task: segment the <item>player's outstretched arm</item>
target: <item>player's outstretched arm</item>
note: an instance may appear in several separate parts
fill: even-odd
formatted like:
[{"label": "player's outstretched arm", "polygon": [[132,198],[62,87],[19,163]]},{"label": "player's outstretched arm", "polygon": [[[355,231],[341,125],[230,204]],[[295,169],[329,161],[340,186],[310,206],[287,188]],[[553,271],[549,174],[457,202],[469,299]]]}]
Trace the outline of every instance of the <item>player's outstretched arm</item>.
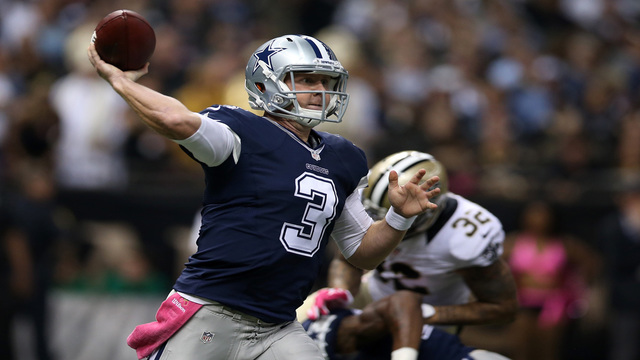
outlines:
[{"label": "player's outstretched arm", "polygon": [[114,66],[103,61],[98,54],[92,42],[88,49],[88,57],[98,74],[110,84],[116,92],[120,95],[148,126],[160,134],[170,139],[177,140],[186,139],[197,131],[201,123],[199,115],[191,111],[176,99],[162,94],[135,82],[148,72],[149,64],[138,70],[124,72]]},{"label": "player's outstretched arm", "polygon": [[475,301],[469,303],[457,305],[435,306],[435,315],[425,320],[426,324],[438,325],[479,324],[494,324],[511,322],[515,317],[518,306],[516,287],[508,264],[503,259],[499,259],[487,267],[473,267],[457,270],[474,295]]},{"label": "player's outstretched arm", "polygon": [[423,325],[420,306],[421,300],[421,295],[407,291],[400,291],[389,296],[367,305],[359,315],[347,317],[341,322],[337,338],[337,352],[343,354],[361,350],[369,344],[378,341],[386,336],[391,335],[393,340],[392,350],[407,348],[418,349],[420,344]]},{"label": "player's outstretched arm", "polygon": [[333,288],[340,288],[348,290],[355,296],[359,292],[361,279],[363,273],[362,269],[356,267],[347,261],[342,254],[339,253],[334,256],[329,265],[327,277],[328,287]]},{"label": "player's outstretched arm", "polygon": [[427,171],[421,169],[404,185],[398,185],[398,175],[396,171],[390,171],[389,178],[388,194],[391,207],[386,217],[370,226],[356,252],[348,259],[353,265],[363,269],[373,269],[382,262],[391,251],[400,243],[416,216],[427,210],[438,208],[430,199],[441,193],[439,188],[428,190],[440,180],[436,175],[421,184],[419,184]]}]

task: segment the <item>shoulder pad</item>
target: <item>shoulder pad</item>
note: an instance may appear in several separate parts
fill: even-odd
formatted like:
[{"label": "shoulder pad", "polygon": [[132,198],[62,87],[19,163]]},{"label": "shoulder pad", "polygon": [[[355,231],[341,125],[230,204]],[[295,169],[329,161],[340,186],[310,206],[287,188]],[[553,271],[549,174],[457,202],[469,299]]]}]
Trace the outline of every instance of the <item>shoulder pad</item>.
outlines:
[{"label": "shoulder pad", "polygon": [[456,213],[450,219],[448,228],[451,232],[448,236],[450,239],[450,251],[453,257],[461,261],[469,262],[469,265],[487,265],[495,261],[503,253],[503,245],[505,234],[501,223],[498,218],[482,207],[465,199],[461,199]]}]

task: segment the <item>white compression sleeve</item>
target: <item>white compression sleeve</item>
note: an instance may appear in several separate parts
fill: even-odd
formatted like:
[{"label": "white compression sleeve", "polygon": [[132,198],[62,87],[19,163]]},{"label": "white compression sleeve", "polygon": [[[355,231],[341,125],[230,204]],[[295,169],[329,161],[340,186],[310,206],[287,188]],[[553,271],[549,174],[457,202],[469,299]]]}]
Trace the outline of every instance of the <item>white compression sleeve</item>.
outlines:
[{"label": "white compression sleeve", "polygon": [[209,166],[216,166],[222,164],[232,153],[234,157],[234,161],[237,161],[240,151],[240,139],[228,126],[205,115],[199,114],[202,120],[200,128],[192,135],[188,138],[183,140],[172,140],[181,145],[191,152],[197,160]]},{"label": "white compression sleeve", "polygon": [[365,209],[360,200],[360,194],[357,188],[346,200],[344,208],[340,217],[336,220],[336,224],[331,235],[341,252],[347,259],[353,255],[361,243],[364,236],[368,229],[374,222],[372,218],[367,214]]}]

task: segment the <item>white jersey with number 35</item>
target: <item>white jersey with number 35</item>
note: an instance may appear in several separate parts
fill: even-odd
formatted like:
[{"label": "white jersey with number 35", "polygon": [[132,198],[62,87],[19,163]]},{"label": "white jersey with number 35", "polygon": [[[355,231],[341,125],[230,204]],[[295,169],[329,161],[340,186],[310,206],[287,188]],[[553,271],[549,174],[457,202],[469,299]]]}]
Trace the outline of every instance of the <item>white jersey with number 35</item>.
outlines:
[{"label": "white jersey with number 35", "polygon": [[435,305],[449,305],[469,302],[470,291],[456,270],[476,266],[483,267],[492,264],[502,254],[505,234],[501,223],[498,218],[481,206],[456,194],[449,193],[445,207],[436,221],[427,231],[405,239],[375,270],[365,274],[363,281],[367,282],[369,291],[374,301],[400,290],[410,290],[424,294],[423,302]]}]

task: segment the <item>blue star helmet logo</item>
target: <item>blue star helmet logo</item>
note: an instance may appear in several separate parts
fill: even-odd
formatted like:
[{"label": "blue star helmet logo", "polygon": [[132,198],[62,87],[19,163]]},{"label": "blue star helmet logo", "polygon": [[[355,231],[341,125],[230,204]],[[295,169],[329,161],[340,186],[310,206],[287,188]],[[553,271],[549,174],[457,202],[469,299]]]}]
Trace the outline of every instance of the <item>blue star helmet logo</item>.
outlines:
[{"label": "blue star helmet logo", "polygon": [[252,71],[252,74],[255,73],[259,66],[259,61],[263,61],[267,66],[270,70],[274,71],[271,61],[271,57],[275,54],[286,49],[282,48],[272,48],[273,41],[261,51],[257,52],[253,55],[257,60]]}]

